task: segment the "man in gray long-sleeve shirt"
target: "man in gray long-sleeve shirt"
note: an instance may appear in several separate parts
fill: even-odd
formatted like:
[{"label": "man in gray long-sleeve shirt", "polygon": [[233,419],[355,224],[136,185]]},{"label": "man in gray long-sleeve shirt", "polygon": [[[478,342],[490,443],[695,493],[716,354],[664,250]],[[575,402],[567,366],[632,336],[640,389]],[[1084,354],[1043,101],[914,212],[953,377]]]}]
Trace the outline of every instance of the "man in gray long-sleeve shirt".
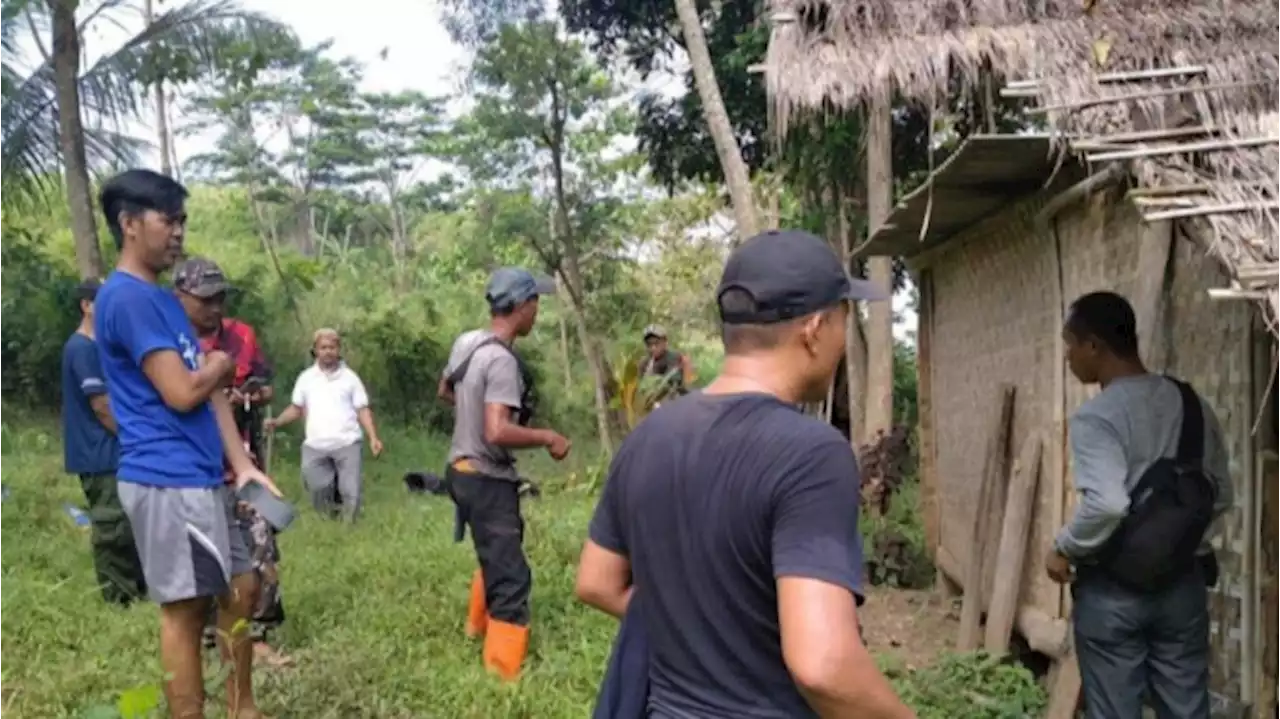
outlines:
[{"label": "man in gray long-sleeve shirt", "polygon": [[[1209,639],[1208,588],[1216,579],[1216,564],[1206,535],[1194,570],[1159,592],[1141,593],[1122,587],[1090,567],[1090,561],[1114,534],[1128,513],[1130,492],[1156,460],[1176,456],[1183,420],[1182,396],[1177,386],[1167,378],[1147,372],[1139,357],[1134,312],[1125,298],[1107,291],[1082,295],[1071,305],[1063,332],[1070,370],[1083,384],[1100,383],[1102,391],[1082,405],[1071,420],[1069,430],[1073,473],[1080,500],[1072,517],[1058,533],[1046,564],[1049,575],[1058,582],[1072,581],[1075,647],[1082,674],[1086,716],[1092,719],[1139,719],[1145,698],[1163,719],[1209,719]],[[1204,473],[1216,484],[1215,519],[1232,506],[1233,494],[1221,426],[1211,408],[1201,400],[1204,419]]]}]

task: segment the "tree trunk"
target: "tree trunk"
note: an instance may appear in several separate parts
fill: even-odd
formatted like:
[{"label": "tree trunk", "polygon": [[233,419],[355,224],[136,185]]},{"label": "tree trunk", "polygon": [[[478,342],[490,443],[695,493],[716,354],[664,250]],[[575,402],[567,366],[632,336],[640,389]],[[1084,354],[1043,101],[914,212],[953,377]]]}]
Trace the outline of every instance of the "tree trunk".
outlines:
[{"label": "tree trunk", "polygon": [[568,287],[575,321],[585,357],[593,377],[595,406],[597,418],[599,438],[602,446],[608,454],[612,454],[613,446],[605,378],[606,366],[599,348],[590,334],[586,320],[585,308],[580,303],[583,299],[581,274],[575,252],[567,252],[561,267],[565,282]]},{"label": "tree trunk", "polygon": [[80,69],[81,48],[75,16],[78,0],[53,0],[50,4],[53,40],[52,45],[59,126],[59,140],[76,254],[77,268],[82,278],[102,277],[104,273],[103,261],[98,241],[93,201],[88,173],[81,114],[81,106],[78,82]]},{"label": "tree trunk", "polygon": [[[154,89],[156,120],[160,155],[161,173],[169,176],[174,176],[173,156],[163,77],[156,82]],[[144,19],[148,26],[153,22],[154,15],[153,0],[144,0]]]},{"label": "tree trunk", "polygon": [[[861,317],[856,307],[847,315],[846,338],[846,385],[850,443],[855,450],[865,442],[866,413],[865,408],[865,395],[867,376],[867,349]],[[851,260],[853,239],[843,201],[837,203],[838,211],[838,230],[840,237],[841,255],[847,267]]]},{"label": "tree trunk", "polygon": [[[867,350],[866,425],[864,441],[872,442],[880,431],[887,432],[893,423],[893,318],[891,301],[869,303],[866,339]],[[867,155],[867,180],[869,236],[886,222],[892,205],[892,131],[890,98],[879,92],[873,100],[868,120]],[[892,291],[892,259],[888,257],[871,257],[868,262],[869,280]]]},{"label": "tree trunk", "polygon": [[[564,375],[564,388],[567,393],[572,387],[573,382],[572,359],[569,349],[568,329],[563,312],[557,312],[558,326],[560,338],[560,346],[562,361],[562,367]],[[564,290],[563,278],[557,273],[556,278],[558,294],[563,297],[568,295]]]},{"label": "tree trunk", "polygon": [[394,177],[388,177],[385,182],[388,194],[392,236],[392,252],[395,263],[400,266],[407,256],[407,233]]},{"label": "tree trunk", "polygon": [[704,115],[724,173],[733,208],[739,242],[759,233],[759,224],[747,167],[743,159],[720,93],[696,5],[696,0],[674,0],[697,88],[704,110]]}]

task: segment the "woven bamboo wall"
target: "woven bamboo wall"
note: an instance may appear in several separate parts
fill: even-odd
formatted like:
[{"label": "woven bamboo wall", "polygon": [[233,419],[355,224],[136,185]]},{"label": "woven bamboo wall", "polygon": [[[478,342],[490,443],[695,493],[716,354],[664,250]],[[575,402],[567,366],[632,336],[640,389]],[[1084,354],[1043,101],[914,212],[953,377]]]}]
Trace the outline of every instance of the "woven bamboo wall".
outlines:
[{"label": "woven bamboo wall", "polygon": [[[970,561],[972,548],[967,545],[977,503],[987,444],[987,422],[1000,400],[999,385],[1008,381],[1016,386],[1012,441],[1014,456],[1032,430],[1047,428],[1052,420],[1053,402],[1054,334],[1062,321],[1051,290],[1055,277],[1051,237],[1030,231],[1041,201],[1029,199],[965,231],[936,255],[930,265],[933,278],[932,391],[941,544],[962,567]],[[1042,519],[1048,515],[1047,492],[1037,497],[1025,577],[1034,578],[1024,590],[1022,599],[1052,616],[1058,616],[1059,593],[1056,585],[1043,578],[1043,557],[1053,534]]]},{"label": "woven bamboo wall", "polygon": [[[967,533],[973,519],[986,443],[984,418],[990,415],[1002,381],[1017,385],[1012,444],[1015,454],[1032,429],[1050,429],[1054,411],[1054,371],[1061,368],[1054,342],[1062,321],[1051,291],[1057,279],[1052,232],[1037,232],[1032,222],[1041,200],[1018,203],[961,234],[930,263],[934,286],[932,352],[938,498],[942,544],[961,564],[970,561]],[[1225,285],[1221,272],[1193,242],[1178,240],[1170,290],[1164,294],[1167,366],[1151,368],[1170,371],[1192,383],[1216,410],[1227,436],[1239,498],[1251,483],[1239,458],[1252,451],[1251,310],[1245,302],[1210,302],[1204,288]],[[1144,279],[1138,269],[1143,242],[1168,241],[1170,229],[1144,225],[1131,205],[1113,196],[1097,196],[1057,218],[1064,300],[1104,288],[1130,296],[1141,293]],[[1239,697],[1241,667],[1241,598],[1255,591],[1242,564],[1248,534],[1239,503],[1214,539],[1223,565],[1223,579],[1212,599],[1215,689]],[[1038,493],[1021,600],[1054,617],[1070,611],[1061,588],[1044,577],[1043,560],[1058,525],[1055,508],[1075,503],[1069,470],[1061,498],[1055,498],[1047,462]],[[1067,375],[1065,412],[1068,417],[1091,392]]]}]

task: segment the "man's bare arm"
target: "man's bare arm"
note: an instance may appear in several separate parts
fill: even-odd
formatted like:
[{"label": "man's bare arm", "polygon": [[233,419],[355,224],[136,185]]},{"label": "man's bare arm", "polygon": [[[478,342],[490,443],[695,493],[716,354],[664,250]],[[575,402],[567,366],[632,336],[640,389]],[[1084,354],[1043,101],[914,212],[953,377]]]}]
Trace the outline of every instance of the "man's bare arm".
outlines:
[{"label": "man's bare arm", "polygon": [[238,475],[254,467],[253,463],[245,448],[234,418],[234,414],[228,399],[225,395],[219,392],[212,395],[209,400],[212,405],[216,418],[225,456],[233,471]]},{"label": "man's bare arm", "polygon": [[106,430],[113,434],[118,434],[118,427],[114,417],[110,409],[110,405],[108,395],[104,394],[98,394],[90,397],[90,404],[97,418]]},{"label": "man's bare arm", "polygon": [[485,403],[484,434],[485,441],[493,445],[513,449],[533,448],[550,446],[556,434],[550,430],[525,427],[510,420],[511,408],[501,404]]},{"label": "man's bare arm", "polygon": [[357,410],[357,418],[360,425],[364,431],[367,438],[372,442],[378,439],[378,436],[371,407],[366,406]]},{"label": "man's bare arm", "polygon": [[228,378],[230,361],[224,353],[211,353],[211,359],[195,371],[190,371],[177,351],[165,349],[152,352],[145,357],[142,363],[142,370],[168,407],[178,412],[189,412],[202,404],[216,394],[222,396],[217,390]]},{"label": "man's bare arm", "polygon": [[906,719],[916,716],[896,695],[863,643],[858,629],[855,598],[847,588],[814,579],[787,576],[777,579],[779,614],[784,661],[792,677],[810,705],[824,719]]},{"label": "man's bare arm", "polygon": [[291,404],[283,410],[280,415],[276,416],[271,422],[271,427],[280,427],[292,423],[303,416],[303,412],[302,408],[295,404]]},{"label": "man's bare arm", "polygon": [[579,601],[620,619],[625,614],[631,598],[633,589],[630,563],[627,557],[608,550],[589,539],[585,543],[581,556],[576,580],[575,593]]},{"label": "man's bare arm", "polygon": [[695,378],[691,361],[688,355],[681,354],[681,368],[683,379],[683,383],[687,389],[693,382]]}]

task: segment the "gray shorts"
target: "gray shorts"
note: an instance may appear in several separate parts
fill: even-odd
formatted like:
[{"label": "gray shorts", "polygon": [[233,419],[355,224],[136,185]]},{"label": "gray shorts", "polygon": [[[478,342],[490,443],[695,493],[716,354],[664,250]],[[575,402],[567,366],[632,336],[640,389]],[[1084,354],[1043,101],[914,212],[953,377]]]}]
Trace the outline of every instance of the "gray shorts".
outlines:
[{"label": "gray shorts", "polygon": [[120,501],[131,523],[150,598],[158,604],[167,604],[195,598],[218,597],[228,594],[231,577],[253,571],[247,544],[234,514],[235,496],[225,484],[210,488],[166,488],[119,481],[118,486]]}]

